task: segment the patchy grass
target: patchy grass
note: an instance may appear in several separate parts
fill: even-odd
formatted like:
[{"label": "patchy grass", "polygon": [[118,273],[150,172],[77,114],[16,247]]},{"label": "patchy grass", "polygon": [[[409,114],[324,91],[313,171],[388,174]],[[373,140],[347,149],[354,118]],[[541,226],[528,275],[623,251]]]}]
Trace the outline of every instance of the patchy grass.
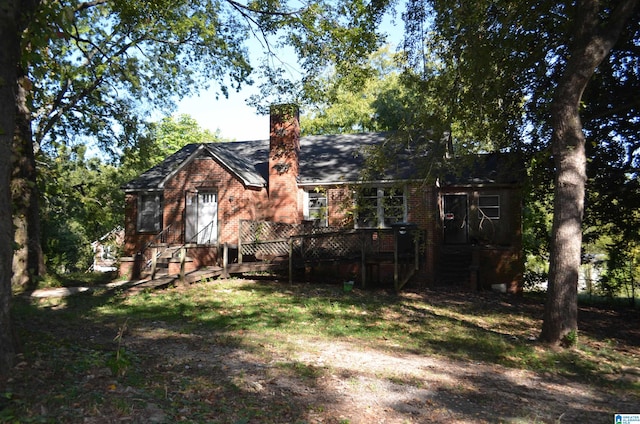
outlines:
[{"label": "patchy grass", "polygon": [[38,289],[47,288],[70,287],[92,287],[106,284],[112,281],[115,277],[117,273],[113,272],[106,272],[102,273],[98,272],[79,272],[62,275],[53,273],[48,274],[38,282]]},{"label": "patchy grass", "polygon": [[[493,294],[428,292],[392,294],[382,291],[353,291],[345,294],[339,286],[229,280],[131,295],[105,289],[62,299],[14,302],[13,316],[24,347],[20,363],[3,394],[5,408],[0,411],[0,422],[115,422],[119,420],[167,422],[340,422],[340,417],[331,420],[323,405],[293,402],[290,396],[305,396],[305,391],[321,391],[324,383],[338,374],[356,388],[381,387],[367,376],[356,376],[334,369],[331,363],[310,363],[297,359],[302,353],[310,358],[320,353],[317,346],[345,343],[359,350],[373,350],[393,355],[417,355],[471,363],[493,364],[576,382],[595,388],[624,392],[626,396],[640,396],[639,378],[635,378],[640,366],[637,311],[610,311],[588,308],[576,346],[569,350],[551,350],[534,342],[541,324],[542,306],[540,298],[518,298]],[[422,389],[428,385],[418,377],[396,371],[374,375],[390,384]],[[447,389],[462,392],[467,387],[458,382]],[[267,391],[266,387],[280,387],[286,381],[287,389]],[[527,419],[530,410],[519,417]]]}]

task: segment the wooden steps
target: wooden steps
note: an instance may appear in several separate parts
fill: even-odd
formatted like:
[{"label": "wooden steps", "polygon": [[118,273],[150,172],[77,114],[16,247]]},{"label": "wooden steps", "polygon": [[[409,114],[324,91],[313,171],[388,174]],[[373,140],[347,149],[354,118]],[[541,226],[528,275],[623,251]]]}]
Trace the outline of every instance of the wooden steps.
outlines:
[{"label": "wooden steps", "polygon": [[470,249],[463,247],[454,248],[450,247],[443,250],[439,265],[438,276],[438,284],[443,286],[462,287],[468,286],[470,282],[470,276],[472,261],[472,253]]},{"label": "wooden steps", "polygon": [[129,287],[127,292],[132,293],[138,293],[145,290],[154,290],[163,289],[175,284],[191,284],[199,282],[203,280],[221,278],[226,278],[232,275],[241,274],[252,272],[258,272],[271,271],[281,269],[286,269],[288,266],[288,261],[276,261],[271,263],[263,262],[250,262],[239,264],[237,263],[229,264],[226,270],[217,266],[202,268],[186,274],[182,280],[179,275],[163,275],[156,272],[156,278],[148,280],[144,280]]}]

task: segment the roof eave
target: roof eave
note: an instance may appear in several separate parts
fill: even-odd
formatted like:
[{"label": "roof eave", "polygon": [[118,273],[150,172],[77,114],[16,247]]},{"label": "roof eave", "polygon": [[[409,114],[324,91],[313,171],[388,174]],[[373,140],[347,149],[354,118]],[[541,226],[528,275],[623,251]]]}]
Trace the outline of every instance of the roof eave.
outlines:
[{"label": "roof eave", "polygon": [[387,185],[396,184],[402,183],[403,184],[420,181],[415,179],[383,179],[381,180],[359,180],[347,181],[343,180],[335,181],[307,181],[299,182],[297,186],[304,187],[327,186],[355,185],[360,185],[383,184]]}]

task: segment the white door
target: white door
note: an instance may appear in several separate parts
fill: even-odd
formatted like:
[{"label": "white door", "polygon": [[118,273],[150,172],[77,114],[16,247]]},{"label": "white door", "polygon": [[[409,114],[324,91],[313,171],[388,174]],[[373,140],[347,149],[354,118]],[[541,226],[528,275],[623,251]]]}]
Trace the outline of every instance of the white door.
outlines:
[{"label": "white door", "polygon": [[197,244],[215,244],[217,241],[217,197],[216,193],[210,192],[190,192],[186,194],[186,206],[185,239],[187,243],[197,242]]}]

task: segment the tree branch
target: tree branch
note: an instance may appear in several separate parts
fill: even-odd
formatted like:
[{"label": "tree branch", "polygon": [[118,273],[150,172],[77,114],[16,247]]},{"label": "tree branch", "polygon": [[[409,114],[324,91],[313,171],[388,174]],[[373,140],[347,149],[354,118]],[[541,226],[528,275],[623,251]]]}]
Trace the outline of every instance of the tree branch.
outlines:
[{"label": "tree branch", "polygon": [[281,16],[286,17],[298,15],[309,8],[302,8],[297,11],[287,12],[275,11],[271,11],[256,9],[240,3],[234,0],[226,0],[227,2],[242,14],[242,15],[246,17],[246,12],[249,12],[261,15],[277,16]]},{"label": "tree branch", "polygon": [[[42,130],[36,132],[34,136],[36,143],[41,143],[44,138],[53,128],[63,115],[79,103],[81,99],[85,98],[97,89],[103,81],[103,76],[96,76],[93,82],[88,86],[83,89],[74,96],[69,98],[66,103],[63,102],[64,98],[64,94],[68,91],[68,82],[58,95],[48,114],[50,118],[46,120],[46,123]],[[123,45],[120,49],[115,52],[102,63],[108,63],[142,41],[144,41],[144,38],[140,38]]]},{"label": "tree branch", "polygon": [[76,12],[88,9],[92,7],[93,7],[105,4],[109,1],[106,0],[95,0],[93,1],[85,2],[78,4],[78,5],[75,10]]}]

